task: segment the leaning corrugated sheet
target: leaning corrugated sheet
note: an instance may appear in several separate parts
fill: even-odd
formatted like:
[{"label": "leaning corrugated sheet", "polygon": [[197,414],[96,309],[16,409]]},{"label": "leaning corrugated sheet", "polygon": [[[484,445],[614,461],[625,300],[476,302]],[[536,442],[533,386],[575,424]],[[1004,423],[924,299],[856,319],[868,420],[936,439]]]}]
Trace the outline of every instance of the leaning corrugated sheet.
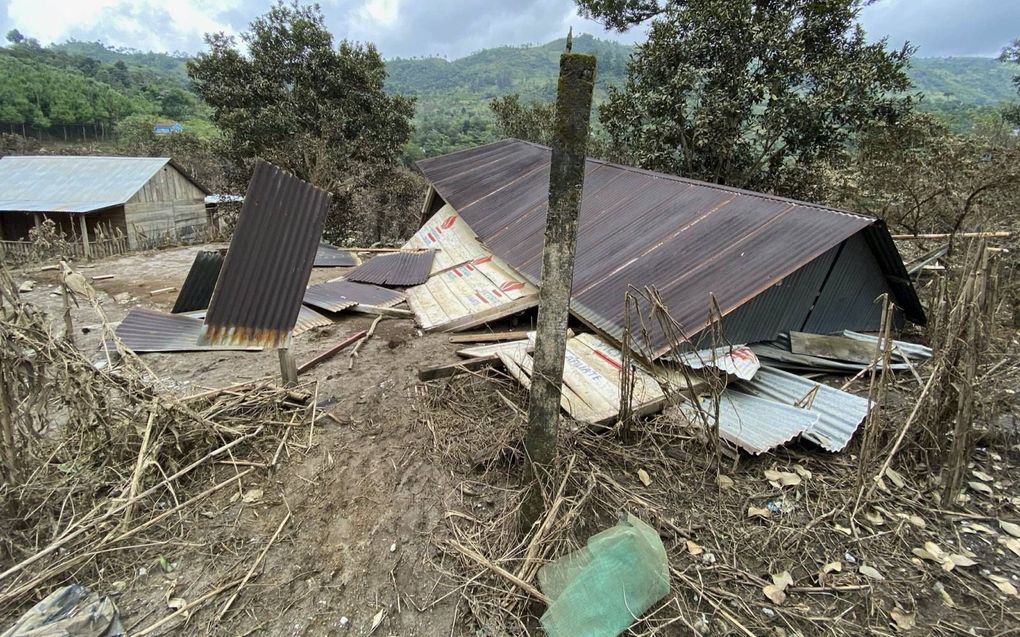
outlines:
[{"label": "leaning corrugated sheet", "polygon": [[843,450],[849,443],[852,437],[869,412],[869,400],[781,370],[763,366],[752,380],[738,384],[736,388],[762,398],[801,408],[817,416],[817,422],[803,432],[802,436],[816,443],[828,451],[837,452]]},{"label": "leaning corrugated sheet", "polygon": [[[758,455],[792,440],[817,424],[819,416],[806,410],[728,389],[720,394],[718,427],[720,437],[754,455]],[[692,423],[700,423],[702,418],[715,419],[715,407],[712,398],[702,398],[700,415],[697,407],[687,401],[681,405],[681,410]]]},{"label": "leaning corrugated sheet", "polygon": [[213,293],[224,259],[223,254],[219,251],[199,251],[181,288],[171,313],[181,313],[207,309]]},{"label": "leaning corrugated sheet", "polygon": [[317,249],[313,267],[353,267],[361,265],[361,259],[354,254],[350,252],[325,243],[320,243]]},{"label": "leaning corrugated sheet", "polygon": [[[115,330],[115,334],[125,346],[137,353],[154,352],[219,351],[228,350],[259,351],[261,347],[230,345],[199,345],[198,340],[204,324],[201,319],[181,314],[169,314],[141,308],[132,308]],[[107,347],[112,349],[116,346],[108,342]]]},{"label": "leaning corrugated sheet", "polygon": [[365,305],[385,308],[394,306],[404,301],[406,297],[403,293],[374,285],[352,282],[341,279],[311,286],[305,291],[303,303],[331,312],[338,312],[359,305]]},{"label": "leaning corrugated sheet", "polygon": [[422,284],[427,280],[431,271],[435,252],[430,251],[400,252],[385,254],[381,254],[370,259],[346,275],[347,280],[378,285],[406,287]]},{"label": "leaning corrugated sheet", "polygon": [[332,325],[334,321],[327,317],[304,305],[302,305],[300,309],[297,321],[292,331],[292,335],[296,336],[312,329],[325,326]]},{"label": "leaning corrugated sheet", "polygon": [[[578,318],[619,340],[624,333],[625,294],[631,286],[655,286],[672,315],[692,338],[708,325],[710,299],[714,296],[724,316],[864,229],[877,224],[874,219],[828,208],[588,159],[579,223],[571,310]],[[417,163],[443,199],[466,221],[488,248],[537,286],[541,278],[541,255],[547,205],[550,149],[517,140],[507,140]],[[924,313],[909,282],[889,281],[910,320],[924,322]],[[898,277],[903,267],[893,245],[880,241],[884,228],[877,229],[873,245],[892,254],[878,256],[888,277]],[[662,356],[674,346],[653,320],[644,350]],[[796,317],[796,324],[785,328],[798,328],[806,317]]]},{"label": "leaning corrugated sheet", "polygon": [[203,344],[249,344],[278,347],[284,344],[295,324],[313,264],[330,198],[329,194],[265,162],[258,161],[206,317],[202,335]]}]

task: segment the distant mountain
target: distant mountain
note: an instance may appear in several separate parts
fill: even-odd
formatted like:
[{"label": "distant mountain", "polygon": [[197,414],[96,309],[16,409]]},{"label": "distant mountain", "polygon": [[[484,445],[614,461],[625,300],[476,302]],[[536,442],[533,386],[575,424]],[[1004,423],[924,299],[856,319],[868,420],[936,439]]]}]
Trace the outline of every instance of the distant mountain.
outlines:
[{"label": "distant mountain", "polygon": [[[413,138],[414,151],[430,155],[494,139],[496,135],[487,105],[492,98],[518,92],[526,100],[550,100],[554,98],[559,55],[564,50],[565,40],[559,39],[540,46],[508,46],[486,49],[456,60],[432,57],[391,59],[387,63],[388,77],[387,86],[390,91],[417,96],[417,129]],[[914,58],[909,73],[917,91],[924,95],[920,108],[942,114],[958,130],[967,130],[969,114],[976,109],[992,107],[1004,102],[1016,102],[1018,95],[1011,79],[1020,70],[991,58]],[[598,60],[596,104],[604,98],[607,86],[622,84],[625,79],[627,61],[635,47],[584,35],[574,38],[573,51],[595,54]]]}]

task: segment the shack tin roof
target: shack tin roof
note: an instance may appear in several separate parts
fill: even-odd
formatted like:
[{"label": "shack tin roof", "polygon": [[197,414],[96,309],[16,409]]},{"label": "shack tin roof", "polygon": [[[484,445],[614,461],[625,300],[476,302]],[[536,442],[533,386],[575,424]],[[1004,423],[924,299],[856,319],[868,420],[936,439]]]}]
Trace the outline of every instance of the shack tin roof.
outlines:
[{"label": "shack tin roof", "polygon": [[[654,286],[675,320],[691,338],[709,325],[710,298],[714,296],[724,316],[851,236],[863,231],[908,320],[924,322],[924,313],[895,246],[881,220],[830,208],[590,159],[587,164],[579,223],[571,311],[585,322],[621,340],[625,322],[625,295],[628,289]],[[519,140],[510,139],[417,162],[417,167],[490,249],[535,284],[540,283],[551,149]],[[658,325],[649,325],[647,347],[655,358],[668,352],[673,345]]]}]

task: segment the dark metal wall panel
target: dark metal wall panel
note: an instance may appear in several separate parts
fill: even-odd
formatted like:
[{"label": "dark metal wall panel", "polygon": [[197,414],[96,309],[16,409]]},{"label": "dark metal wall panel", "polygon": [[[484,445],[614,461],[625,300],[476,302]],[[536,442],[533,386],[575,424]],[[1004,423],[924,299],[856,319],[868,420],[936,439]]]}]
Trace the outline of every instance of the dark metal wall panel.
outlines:
[{"label": "dark metal wall panel", "polygon": [[329,194],[263,161],[258,161],[206,316],[202,337],[204,344],[239,344],[278,347],[284,344],[295,324],[313,264],[330,198]]},{"label": "dark metal wall panel", "polygon": [[902,310],[906,318],[915,323],[922,325],[926,324],[926,318],[924,310],[902,258],[884,222],[880,220],[864,231],[863,236],[874,254],[892,289],[898,305]]},{"label": "dark metal wall panel", "polygon": [[[828,208],[598,161],[588,160],[579,224],[571,310],[582,320],[618,339],[623,335],[626,291],[653,285],[690,337],[707,326],[709,299],[713,294],[726,316],[876,222],[870,218]],[[534,284],[541,284],[541,258],[547,202],[549,149],[512,139],[417,164],[442,197],[454,207],[490,249]],[[780,313],[763,300],[763,310],[775,313],[761,328],[762,333],[793,320],[814,297]],[[665,336],[653,329],[647,344],[658,356],[670,349]],[[875,277],[894,276],[899,255],[879,245],[889,262]],[[897,292],[908,299],[914,294],[908,283]],[[732,320],[739,326],[745,319],[739,316]]]},{"label": "dark metal wall panel", "polygon": [[802,331],[825,334],[839,332],[845,329],[860,331],[878,330],[880,326],[882,304],[879,296],[892,291],[874,254],[863,235],[859,234],[847,240],[836,262]]},{"label": "dark metal wall panel", "polygon": [[224,259],[224,255],[218,251],[199,251],[182,286],[171,313],[189,312],[208,308]]},{"label": "dark metal wall panel", "polygon": [[[229,350],[259,351],[259,347],[232,345],[199,345],[198,341],[203,328],[203,320],[180,314],[168,314],[142,308],[132,308],[115,330],[115,334],[125,346],[137,353],[158,352],[214,351]],[[116,348],[111,342],[106,345],[111,349]]]},{"label": "dark metal wall panel", "polygon": [[432,250],[415,252],[401,252],[378,255],[370,259],[362,265],[344,276],[347,280],[378,285],[389,286],[408,287],[422,284],[429,278],[435,254]]},{"label": "dark metal wall panel", "polygon": [[325,243],[320,243],[316,251],[313,267],[355,267],[361,264],[361,260],[355,255],[350,252]]}]

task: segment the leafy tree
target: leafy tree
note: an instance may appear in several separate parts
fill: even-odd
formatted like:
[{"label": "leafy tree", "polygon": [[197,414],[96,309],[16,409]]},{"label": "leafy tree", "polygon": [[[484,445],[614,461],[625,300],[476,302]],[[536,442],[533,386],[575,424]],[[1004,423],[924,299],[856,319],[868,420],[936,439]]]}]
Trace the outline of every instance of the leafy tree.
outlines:
[{"label": "leafy tree", "polygon": [[188,63],[188,70],[200,94],[213,109],[213,118],[238,151],[238,159],[264,157],[306,180],[336,192],[347,186],[352,174],[363,171],[365,166],[392,166],[410,133],[413,99],[384,93],[385,65],[374,46],[342,41],[336,49],[318,7],[279,4],[254,20],[242,37],[248,52],[242,52],[233,38],[218,33],[206,37],[210,50]]},{"label": "leafy tree", "polygon": [[651,18],[648,41],[636,48],[623,88],[610,87],[608,101],[600,107],[600,117],[621,160],[643,167],[741,187],[798,196],[808,190],[820,166],[840,155],[860,129],[877,122],[894,123],[912,108],[906,69],[911,48],[888,52],[885,41],[868,45],[856,18],[864,0],[576,0],[583,13],[621,31]]},{"label": "leafy tree", "polygon": [[494,99],[488,104],[496,119],[497,126],[501,136],[521,139],[545,145],[550,145],[552,138],[554,119],[554,104],[547,102],[533,101],[529,104],[522,104],[520,97],[517,93]]},{"label": "leafy tree", "polygon": [[9,43],[16,45],[22,43],[25,39],[24,35],[17,29],[12,29],[6,34],[6,38]]}]

